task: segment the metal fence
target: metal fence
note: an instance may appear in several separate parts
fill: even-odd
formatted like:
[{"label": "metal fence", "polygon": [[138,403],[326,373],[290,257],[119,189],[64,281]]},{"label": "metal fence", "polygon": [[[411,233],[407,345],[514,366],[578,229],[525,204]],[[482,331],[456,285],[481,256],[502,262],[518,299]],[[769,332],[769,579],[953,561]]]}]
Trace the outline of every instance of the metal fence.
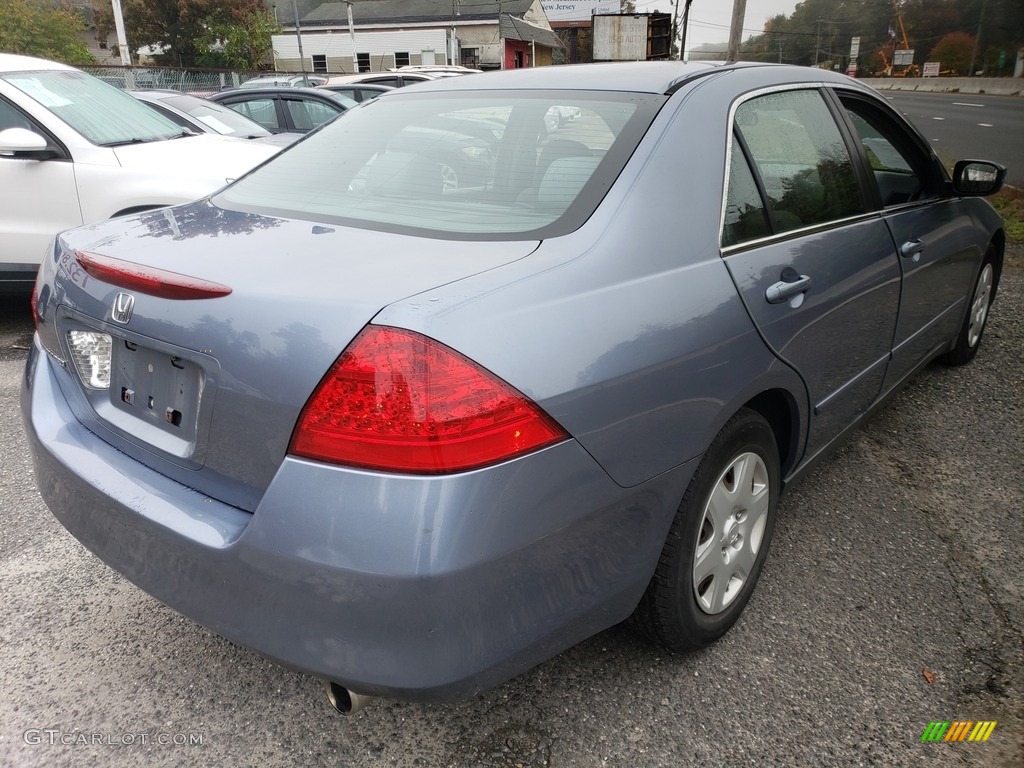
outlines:
[{"label": "metal fence", "polygon": [[175,90],[189,93],[202,94],[237,87],[243,82],[255,77],[284,73],[267,72],[139,66],[94,66],[79,67],[84,71],[110,84],[122,89],[154,89]]}]

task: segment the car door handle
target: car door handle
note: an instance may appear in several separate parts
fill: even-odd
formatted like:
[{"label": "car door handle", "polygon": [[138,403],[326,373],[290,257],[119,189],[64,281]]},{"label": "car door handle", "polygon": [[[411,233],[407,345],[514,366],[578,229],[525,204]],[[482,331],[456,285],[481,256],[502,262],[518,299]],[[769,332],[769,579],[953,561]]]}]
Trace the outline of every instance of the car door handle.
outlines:
[{"label": "car door handle", "polygon": [[900,247],[900,255],[905,258],[916,258],[924,248],[924,242],[919,239],[905,241]]},{"label": "car door handle", "polygon": [[768,302],[774,304],[782,303],[799,294],[804,293],[811,287],[812,281],[810,276],[800,274],[790,268],[786,268],[781,275],[783,279],[767,288],[764,296]]}]

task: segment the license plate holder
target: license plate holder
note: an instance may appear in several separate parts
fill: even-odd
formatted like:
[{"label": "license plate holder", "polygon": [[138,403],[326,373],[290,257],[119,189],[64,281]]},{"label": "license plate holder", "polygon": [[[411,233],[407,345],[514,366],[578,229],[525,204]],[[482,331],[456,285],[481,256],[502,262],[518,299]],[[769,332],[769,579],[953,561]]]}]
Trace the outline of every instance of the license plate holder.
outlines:
[{"label": "license plate holder", "polygon": [[184,358],[115,337],[112,354],[110,397],[115,408],[178,438],[190,443],[194,441],[200,397],[202,389],[202,372],[199,366]]}]

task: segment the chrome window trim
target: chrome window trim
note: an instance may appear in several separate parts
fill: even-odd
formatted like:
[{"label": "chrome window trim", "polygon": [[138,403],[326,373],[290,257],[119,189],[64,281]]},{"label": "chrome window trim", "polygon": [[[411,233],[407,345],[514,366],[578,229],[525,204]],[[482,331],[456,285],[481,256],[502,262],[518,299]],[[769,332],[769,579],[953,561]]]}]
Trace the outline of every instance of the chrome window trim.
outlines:
[{"label": "chrome window trim", "polygon": [[781,232],[775,234],[738,243],[727,246],[719,246],[723,258],[740,251],[753,247],[779,242],[797,237],[833,229],[859,222],[883,218],[883,211],[869,211],[855,216],[842,218]]}]

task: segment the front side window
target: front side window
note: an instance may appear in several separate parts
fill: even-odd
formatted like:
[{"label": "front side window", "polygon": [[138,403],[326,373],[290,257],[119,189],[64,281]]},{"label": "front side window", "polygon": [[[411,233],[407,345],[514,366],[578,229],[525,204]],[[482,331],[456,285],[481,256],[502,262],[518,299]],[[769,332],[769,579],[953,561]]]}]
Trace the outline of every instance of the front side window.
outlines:
[{"label": "front side window", "polygon": [[77,70],[41,70],[28,72],[13,72],[0,74],[1,78],[40,104],[90,142],[102,146],[114,146],[163,140],[182,135],[182,129],[172,121],[143,104],[132,96],[98,79]]},{"label": "front side window", "polygon": [[[601,200],[664,100],[664,96],[610,93],[542,91],[538,92],[393,94],[364,104],[217,195],[216,204],[235,210],[338,223],[372,229],[468,239],[528,239],[571,231],[582,224]],[[552,131],[546,118],[554,106],[574,116]]]},{"label": "front side window", "polygon": [[841,97],[854,130],[863,148],[883,206],[888,207],[908,203],[934,194],[940,189],[941,177],[929,155],[918,146],[904,128],[878,106],[854,97]]},{"label": "front side window", "polygon": [[850,155],[837,124],[821,94],[815,90],[795,90],[769,94],[749,100],[738,107],[735,118],[736,127],[746,146],[763,186],[774,231],[778,233],[846,218],[865,211]]},{"label": "front side window", "polygon": [[12,128],[20,128],[28,130],[33,130],[33,126],[30,120],[15,107],[0,97],[0,131]]}]

